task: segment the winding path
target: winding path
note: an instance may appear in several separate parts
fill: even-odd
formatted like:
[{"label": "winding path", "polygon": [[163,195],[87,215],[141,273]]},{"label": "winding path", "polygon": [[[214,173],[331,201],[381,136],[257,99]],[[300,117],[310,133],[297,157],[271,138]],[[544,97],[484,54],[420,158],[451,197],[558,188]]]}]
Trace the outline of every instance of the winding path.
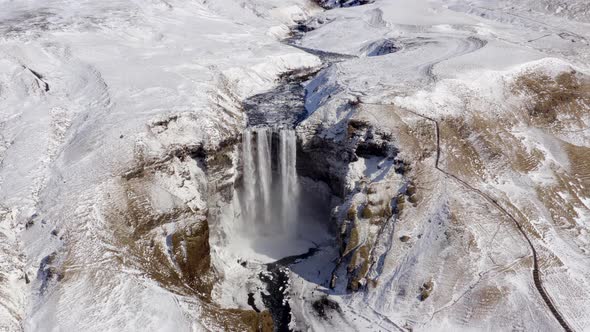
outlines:
[{"label": "winding path", "polygon": [[[519,221],[493,198],[487,194],[469,184],[455,175],[441,168],[439,164],[441,152],[440,143],[441,138],[439,126],[439,122],[432,118],[407,109],[403,110],[434,123],[436,140],[436,154],[434,167],[443,174],[453,179],[469,190],[476,193],[487,201],[503,214],[513,221],[519,231],[526,241],[532,253],[533,261],[533,267],[532,274],[535,287],[552,314],[566,332],[573,332],[573,330],[565,320],[554,304],[544,288],[540,274],[537,252],[532,242]],[[394,106],[391,104],[365,103],[361,102],[361,104],[367,105],[390,106]]]},{"label": "winding path", "polygon": [[487,41],[473,36],[465,38],[445,38],[449,44],[454,43],[453,47],[449,47],[448,53],[438,57],[431,61],[420,65],[419,70],[425,76],[433,83],[439,80],[434,71],[434,67],[440,63],[455,58],[472,53],[482,48],[487,45]]}]

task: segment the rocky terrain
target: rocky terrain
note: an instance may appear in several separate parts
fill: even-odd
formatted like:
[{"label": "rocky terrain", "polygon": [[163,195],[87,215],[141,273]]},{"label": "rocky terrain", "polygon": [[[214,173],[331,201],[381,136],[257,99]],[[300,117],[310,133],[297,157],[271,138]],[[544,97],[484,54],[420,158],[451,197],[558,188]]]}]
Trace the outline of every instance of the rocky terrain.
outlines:
[{"label": "rocky terrain", "polygon": [[585,1],[382,0],[368,1],[111,0],[99,2],[0,0],[0,185],[0,331],[450,331],[499,330],[585,331],[590,329],[590,8]]}]

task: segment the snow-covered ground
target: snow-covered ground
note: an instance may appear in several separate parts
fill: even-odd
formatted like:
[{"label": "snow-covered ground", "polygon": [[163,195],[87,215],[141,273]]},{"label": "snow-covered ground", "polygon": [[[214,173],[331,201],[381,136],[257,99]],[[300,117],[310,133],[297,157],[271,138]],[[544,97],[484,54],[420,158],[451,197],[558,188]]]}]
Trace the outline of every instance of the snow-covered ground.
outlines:
[{"label": "snow-covered ground", "polygon": [[[200,323],[189,320],[173,295],[137,271],[124,269],[115,259],[129,254],[124,247],[116,247],[108,214],[121,175],[142,160],[160,158],[175,146],[198,145],[214,148],[225,138],[241,131],[243,117],[239,112],[239,100],[273,86],[278,74],[291,69],[319,64],[316,57],[278,42],[293,20],[307,17],[314,8],[301,2],[282,2],[280,6],[267,2],[239,3],[235,1],[1,1],[0,6],[0,216],[2,232],[0,326],[13,330],[117,330],[125,329],[186,330]],[[155,209],[164,210],[189,201],[193,210],[205,209],[206,191],[177,186],[174,178],[168,176],[148,189]],[[42,286],[40,262],[54,253],[63,277],[58,287]],[[180,119],[164,129],[154,123],[175,117]],[[25,273],[31,282],[25,284]]]},{"label": "snow-covered ground", "polygon": [[[576,331],[590,330],[590,97],[590,5],[584,0],[378,0],[369,4],[324,10],[308,0],[195,0],[126,0],[90,1],[59,0],[0,0],[0,331],[166,331],[245,330],[251,327],[224,320],[252,313],[247,294],[253,291],[256,305],[263,310],[258,277],[265,263],[318,246],[317,254],[291,265],[289,292],[293,326],[300,330],[557,330],[561,328],[533,286],[529,248],[509,219],[479,195],[434,169],[434,127],[420,115],[439,121],[441,128],[441,166],[497,200],[523,223],[538,252],[544,287],[565,320]],[[304,145],[318,138],[340,144],[353,136],[351,120],[365,123],[396,146],[398,159],[411,166],[407,173],[396,172],[392,159],[362,156],[345,166],[342,198],[322,204],[339,206],[323,226],[305,224],[299,237],[245,237],[235,187],[240,175],[239,138],[246,123],[241,100],[274,88],[281,73],[322,66],[320,58],[304,49],[343,54],[351,57],[323,69],[306,84],[307,119],[296,128]],[[349,252],[355,257],[363,248],[379,259],[359,280],[366,286],[355,293],[346,289],[347,268],[337,243],[326,228],[339,228],[348,208],[395,199],[401,195],[412,201],[384,221],[355,215],[353,225],[360,244]],[[280,41],[289,35],[289,26],[303,22],[312,28],[292,47]],[[549,119],[534,106],[552,88],[552,96]],[[326,185],[306,179],[310,191],[326,193]],[[421,290],[432,281],[430,297],[421,300]],[[339,278],[334,289],[329,288],[333,270]],[[328,315],[318,313],[318,302],[326,308]],[[416,188],[414,196],[406,194],[408,185]]]}]

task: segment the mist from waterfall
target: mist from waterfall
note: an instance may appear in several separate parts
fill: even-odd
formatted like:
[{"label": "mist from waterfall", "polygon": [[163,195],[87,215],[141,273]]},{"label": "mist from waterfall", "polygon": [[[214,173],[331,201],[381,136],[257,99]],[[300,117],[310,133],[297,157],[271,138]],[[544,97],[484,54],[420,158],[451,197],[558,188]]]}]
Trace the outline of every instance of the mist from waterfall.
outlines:
[{"label": "mist from waterfall", "polygon": [[247,129],[243,135],[243,148],[242,155],[243,165],[242,220],[247,229],[259,235],[279,235],[296,236],[300,193],[296,169],[296,135],[293,129],[260,127]]}]

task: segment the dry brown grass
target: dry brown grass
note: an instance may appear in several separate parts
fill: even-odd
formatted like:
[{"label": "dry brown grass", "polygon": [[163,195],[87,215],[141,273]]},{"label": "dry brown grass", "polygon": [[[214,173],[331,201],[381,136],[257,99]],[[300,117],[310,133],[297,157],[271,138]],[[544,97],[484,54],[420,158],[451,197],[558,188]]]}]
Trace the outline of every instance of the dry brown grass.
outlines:
[{"label": "dry brown grass", "polygon": [[356,220],[357,214],[357,209],[356,205],[352,204],[347,211],[347,220],[352,221]]},{"label": "dry brown grass", "polygon": [[498,306],[502,305],[504,300],[509,297],[510,289],[507,287],[500,287],[488,285],[481,287],[476,287],[470,297],[473,304],[476,305],[477,310],[474,310],[472,320],[484,320],[495,314],[498,309]]},{"label": "dry brown grass", "polygon": [[[205,304],[204,315],[225,331],[273,331],[272,317],[268,311],[257,313],[252,310],[232,309],[220,308],[211,302],[211,294],[216,278],[211,266],[208,222],[200,212],[194,212],[187,207],[180,207],[167,212],[156,212],[149,202],[144,181],[151,181],[150,172],[142,172],[143,176],[122,179],[125,201],[118,210],[112,211],[109,218],[113,226],[117,246],[129,254],[125,260],[120,260],[120,264],[129,264],[144,272],[146,276],[155,281],[169,291],[185,296],[197,298]],[[167,246],[162,245],[157,239],[163,231],[160,226],[172,222],[177,223],[174,233],[168,234]]]},{"label": "dry brown grass", "polygon": [[590,147],[578,146],[564,142],[563,145],[570,161],[570,173],[580,184],[578,194],[590,197]]},{"label": "dry brown grass", "polygon": [[347,269],[351,277],[348,284],[347,288],[352,291],[358,291],[362,286],[361,281],[366,275],[369,269],[370,264],[369,257],[369,247],[366,245],[362,245],[359,249],[355,251]]},{"label": "dry brown grass", "polygon": [[252,310],[230,309],[219,309],[217,308],[213,309],[209,308],[207,315],[215,320],[215,322],[219,324],[223,331],[242,332],[246,331],[251,332],[272,332],[274,328],[272,317],[268,311],[263,311],[259,313]]},{"label": "dry brown grass", "polygon": [[[172,253],[181,272],[182,279],[192,288],[203,294],[210,294],[212,289],[212,283],[209,279],[211,264],[209,238],[209,230],[207,222],[201,222],[187,227],[178,231],[172,235]],[[186,250],[186,256],[183,250],[183,245]]]},{"label": "dry brown grass", "polygon": [[430,280],[426,282],[420,287],[420,297],[419,295],[420,301],[425,301],[431,294],[434,288],[434,282],[431,280]]},{"label": "dry brown grass", "polygon": [[371,209],[371,206],[367,204],[363,209],[362,212],[362,218],[367,219],[371,219],[373,217],[373,213]]},{"label": "dry brown grass", "polygon": [[534,170],[538,168],[545,159],[544,154],[538,149],[534,148],[530,153],[526,151],[522,145],[512,145],[513,153],[513,158],[511,161],[512,166],[515,170],[525,174]]},{"label": "dry brown grass", "polygon": [[567,123],[572,124],[583,124],[583,117],[588,116],[590,101],[590,80],[575,71],[571,71],[562,73],[553,78],[543,74],[534,73],[521,76],[515,82],[513,86],[514,91],[529,96],[531,101],[526,110],[533,124],[540,127],[550,127],[558,130],[567,127]]},{"label": "dry brown grass", "polygon": [[411,181],[408,186],[406,191],[406,195],[408,198],[408,202],[412,204],[414,206],[416,206],[419,202],[420,197],[417,194],[417,189],[414,182],[412,181]]},{"label": "dry brown grass", "polygon": [[400,142],[400,146],[404,147],[404,152],[408,153],[410,160],[422,161],[433,156],[436,152],[436,138],[434,132],[434,126],[431,122],[420,118],[418,118],[413,121],[408,121],[408,124],[400,129],[398,133]]},{"label": "dry brown grass", "polygon": [[[141,172],[144,176],[124,178],[121,179],[122,198],[117,207],[110,211],[108,219],[114,232],[117,247],[131,254],[125,260],[127,264],[132,264],[165,288],[176,293],[189,296],[195,296],[202,300],[209,301],[214,279],[210,261],[209,230],[206,218],[202,213],[192,211],[187,205],[179,205],[166,211],[155,210],[150,201],[148,192],[150,184],[154,179],[153,174],[156,170],[148,169]],[[164,234],[161,226],[168,223],[177,223],[176,230],[171,234]],[[167,237],[167,246],[162,244],[162,235]],[[186,257],[183,251],[182,247],[186,248]]]},{"label": "dry brown grass", "polygon": [[474,131],[468,120],[461,118],[448,118],[440,123],[441,145],[441,157],[445,162],[448,171],[461,177],[470,178],[480,178],[484,176],[485,163],[481,158],[477,150],[469,139],[471,135]]},{"label": "dry brown grass", "polygon": [[348,241],[346,242],[346,246],[342,256],[344,256],[353,250],[359,245],[359,240],[360,242],[358,230],[355,225],[353,226],[348,237]]}]

